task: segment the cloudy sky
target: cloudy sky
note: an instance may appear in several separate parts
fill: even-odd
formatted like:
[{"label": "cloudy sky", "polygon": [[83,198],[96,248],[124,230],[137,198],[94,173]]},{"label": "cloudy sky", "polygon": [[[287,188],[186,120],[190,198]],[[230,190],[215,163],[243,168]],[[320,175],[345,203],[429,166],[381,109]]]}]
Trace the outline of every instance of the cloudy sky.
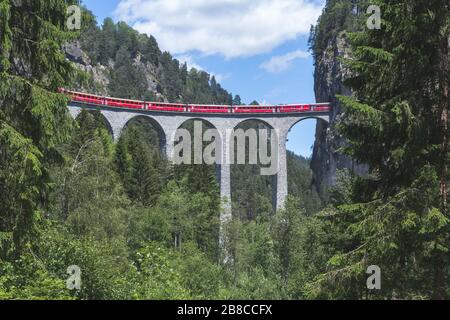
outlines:
[{"label": "cloudy sky", "polygon": [[[256,100],[262,103],[278,104],[283,103],[314,102],[313,77],[313,62],[307,48],[310,26],[316,22],[324,5],[325,0],[101,0],[83,0],[84,4],[98,17],[99,24],[106,17],[112,17],[115,21],[124,20],[142,33],[152,34],[157,40],[162,50],[167,50],[181,61],[186,61],[189,66],[205,70],[214,75],[225,88],[234,94],[239,94],[246,103]],[[288,147],[295,152],[306,156],[310,155],[314,137],[315,121],[309,120],[296,125],[289,136]]]}]

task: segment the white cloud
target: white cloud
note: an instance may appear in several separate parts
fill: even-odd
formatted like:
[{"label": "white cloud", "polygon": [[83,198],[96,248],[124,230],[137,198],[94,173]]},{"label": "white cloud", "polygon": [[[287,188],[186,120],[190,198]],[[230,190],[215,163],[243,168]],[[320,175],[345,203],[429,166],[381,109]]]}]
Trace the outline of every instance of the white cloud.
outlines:
[{"label": "white cloud", "polygon": [[205,54],[220,54],[228,58],[253,55],[268,52],[287,41],[309,33],[310,25],[315,23],[321,12],[324,0],[178,0],[121,0],[115,13],[118,18],[131,24],[139,31],[154,35],[158,41],[163,50],[167,50],[174,54],[181,54],[193,51],[198,51]]},{"label": "white cloud", "polygon": [[182,63],[186,63],[189,70],[192,68],[194,68],[198,70],[206,71],[206,72],[210,73],[201,66],[197,64],[194,60],[192,56],[188,55],[182,55],[173,57]]},{"label": "white cloud", "polygon": [[227,79],[231,78],[232,74],[231,73],[221,74],[216,73],[208,70],[195,62],[193,57],[189,55],[183,55],[174,57],[181,63],[186,63],[189,70],[192,68],[194,68],[198,70],[204,71],[213,76],[217,79],[215,80],[220,83]]},{"label": "white cloud", "polygon": [[215,76],[217,82],[219,83],[223,83],[223,81],[231,78],[232,76],[232,74],[230,73],[221,74],[217,74],[213,72],[211,72],[213,73],[207,72],[213,76]]},{"label": "white cloud", "polygon": [[280,73],[287,70],[292,64],[295,60],[300,59],[305,59],[311,56],[307,51],[298,50],[279,56],[274,56],[269,60],[260,65],[261,68],[269,72],[274,73]]}]

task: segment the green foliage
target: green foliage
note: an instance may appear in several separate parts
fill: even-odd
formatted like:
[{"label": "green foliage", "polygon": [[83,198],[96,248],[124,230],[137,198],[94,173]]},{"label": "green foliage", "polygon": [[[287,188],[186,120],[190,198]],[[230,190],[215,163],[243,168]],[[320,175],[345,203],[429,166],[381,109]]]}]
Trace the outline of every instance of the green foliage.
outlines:
[{"label": "green foliage", "polygon": [[[345,111],[338,127],[341,134],[349,141],[343,151],[361,163],[366,163],[371,170],[365,178],[345,177],[333,193],[333,206],[323,211],[322,217],[330,222],[330,233],[346,235],[333,237],[333,246],[326,270],[309,285],[308,295],[315,298],[380,299],[443,298],[448,294],[448,254],[450,246],[448,235],[450,224],[443,186],[448,183],[445,163],[448,163],[448,130],[442,116],[448,110],[448,95],[444,94],[448,86],[448,72],[443,66],[448,65],[448,43],[450,28],[447,1],[437,1],[432,4],[419,1],[377,1],[383,14],[383,24],[381,30],[364,30],[350,35],[354,58],[343,60],[352,70],[352,76],[346,83],[355,92],[354,97],[339,97]],[[382,290],[374,294],[364,290],[364,272],[369,265],[377,265],[381,267],[383,278]]]},{"label": "green foliage", "polygon": [[73,298],[67,289],[65,281],[51,274],[41,266],[34,256],[28,254],[13,262],[14,264],[4,262],[0,263],[0,295],[0,300],[72,300]]},{"label": "green foliage", "polygon": [[166,182],[168,173],[168,166],[167,161],[159,149],[159,138],[158,134],[151,126],[146,123],[140,122],[136,124],[131,123],[124,132],[120,139],[116,148],[115,161],[117,169],[128,195],[132,200],[137,201],[145,205],[154,205]]},{"label": "green foliage", "polygon": [[66,139],[70,124],[66,109],[67,98],[53,92],[68,81],[73,72],[72,68],[60,50],[62,44],[72,39],[74,35],[64,30],[66,21],[65,12],[70,1],[22,1],[22,6],[15,6],[11,1],[1,0],[0,5],[0,162],[0,210],[5,219],[0,220],[0,233],[12,235],[9,239],[2,238],[2,250],[0,258],[6,258],[12,253],[18,258],[20,252],[33,237],[43,209],[48,205],[47,197],[49,184],[49,175],[48,171],[50,164],[62,160],[55,146]]},{"label": "green foliage", "polygon": [[311,184],[312,180],[312,172],[310,168],[310,160],[294,154],[294,153],[288,151],[287,157],[288,177],[288,187],[289,195],[298,199],[302,204],[306,214],[312,215],[318,212],[321,208],[322,203],[316,190]]},{"label": "green foliage", "polygon": [[[448,76],[442,69],[444,58],[443,39],[448,36],[449,17],[442,0],[427,4],[420,1],[377,1],[383,12],[383,29],[376,31],[361,30],[365,1],[328,1],[318,26],[313,31],[314,54],[318,60],[327,46],[343,29],[360,32],[349,35],[355,57],[344,61],[354,73],[348,84],[355,92],[355,97],[339,97],[346,110],[338,127],[349,142],[344,151],[356,160],[368,164],[370,171],[366,177],[354,177],[347,171],[340,172],[328,206],[324,208],[310,184],[312,179],[308,160],[288,153],[290,196],[285,209],[275,213],[272,207],[272,177],[259,177],[259,166],[232,166],[233,220],[222,227],[225,242],[219,247],[221,200],[214,166],[201,165],[170,167],[160,148],[164,137],[152,123],[138,118],[129,123],[119,142],[113,145],[110,129],[100,113],[83,111],[73,123],[65,112],[66,98],[52,92],[74,79],[72,70],[61,51],[61,46],[73,36],[64,31],[66,1],[26,1],[21,8],[0,0],[0,277],[0,299],[373,299],[412,299],[443,298],[449,291],[447,280],[450,275],[448,260],[450,221],[442,187],[447,178],[448,148],[442,117],[447,102],[443,92]],[[170,101],[243,104],[239,96],[233,97],[205,72],[188,68],[159,49],[155,39],[138,33],[123,22],[116,24],[108,18],[100,29],[91,14],[85,10],[81,44],[93,62],[112,66],[110,87],[111,95],[150,100],[159,92]],[[379,265],[382,270],[382,290],[373,294],[365,288],[368,265]],[[78,265],[82,271],[80,291],[66,289],[67,267]],[[141,62],[155,69],[158,92],[150,92],[145,76],[137,66]],[[248,122],[243,128],[265,127],[259,123]],[[22,41],[21,34],[29,34],[29,41]],[[230,255],[222,261],[224,247]],[[192,131],[192,123],[182,126]]]},{"label": "green foliage", "polygon": [[153,96],[147,90],[147,80],[144,71],[140,68],[134,65],[127,47],[123,44],[118,50],[114,60],[114,68],[110,75],[111,78],[108,90],[112,96],[130,99],[133,98],[146,99]]},{"label": "green foliage", "polygon": [[337,37],[343,30],[351,32],[352,31],[360,30],[366,26],[366,18],[365,11],[372,2],[365,0],[329,0],[326,3],[321,16],[319,18],[316,26],[312,26],[309,41],[311,50],[316,62],[320,61],[325,51],[332,41],[335,41]]},{"label": "green foliage", "polygon": [[220,290],[223,286],[222,277],[223,279],[223,272],[220,266],[209,258],[204,252],[209,252],[206,250],[199,249],[195,243],[189,242],[183,245],[181,252],[175,261],[179,267],[179,271],[183,279],[184,286],[189,290],[192,299],[206,300],[211,299],[218,298],[220,294]]},{"label": "green foliage", "polygon": [[182,278],[175,266],[175,253],[155,243],[154,244],[150,244],[140,250],[136,255],[137,268],[139,273],[138,278],[142,282],[138,295],[146,299],[159,300],[169,300],[167,299],[178,300],[189,298],[189,291],[183,287]]},{"label": "green foliage", "polygon": [[[139,33],[123,22],[115,24],[111,18],[105,19],[101,28],[96,25],[95,18],[88,10],[84,10],[83,16],[85,22],[80,38],[81,47],[94,65],[99,63],[112,69],[109,75],[108,95],[112,96],[135,99],[152,100],[162,99],[172,102],[213,104],[232,104],[233,96],[224,89],[216,81],[215,77],[205,72],[194,69],[188,70],[186,63],[182,64],[168,52],[161,52],[154,37]],[[99,89],[93,83],[86,83],[89,89],[95,92]],[[157,86],[150,86],[147,77],[149,73]]]}]

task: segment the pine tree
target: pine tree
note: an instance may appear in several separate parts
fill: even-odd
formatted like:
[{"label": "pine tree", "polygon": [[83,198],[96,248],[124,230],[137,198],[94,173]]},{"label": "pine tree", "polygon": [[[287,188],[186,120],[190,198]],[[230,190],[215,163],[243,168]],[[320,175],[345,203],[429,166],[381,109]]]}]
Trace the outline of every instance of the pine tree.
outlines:
[{"label": "pine tree", "polygon": [[[450,17],[447,0],[430,2],[397,0],[393,1],[377,1],[383,14],[382,30],[366,30],[350,35],[355,58],[346,61],[355,75],[346,83],[355,91],[355,98],[341,97],[345,110],[339,129],[349,142],[346,152],[359,162],[368,164],[370,168],[370,177],[358,181],[350,204],[339,207],[338,211],[344,216],[352,215],[355,220],[349,226],[354,241],[345,254],[336,255],[333,260],[336,267],[354,274],[348,278],[356,279],[367,264],[379,264],[386,276],[384,293],[390,292],[390,298],[427,294],[427,288],[432,287],[434,299],[443,299],[448,289],[448,270],[450,218],[446,203],[448,195],[446,194],[448,154],[448,49]],[[423,281],[416,287],[414,274],[419,274]]]},{"label": "pine tree", "polygon": [[116,33],[117,33],[115,24],[111,18],[106,18],[103,23],[102,31],[99,41],[100,42],[99,49],[100,50],[99,55],[99,59],[100,63],[104,65],[108,65],[110,59],[114,59],[118,48],[116,40]]},{"label": "pine tree", "polygon": [[2,217],[0,224],[0,238],[5,239],[5,235],[11,236],[17,253],[30,240],[45,207],[49,184],[48,169],[50,164],[61,159],[55,146],[66,138],[70,122],[66,106],[67,102],[65,97],[56,93],[58,87],[63,87],[71,77],[73,70],[61,50],[62,45],[73,38],[73,34],[66,31],[66,10],[71,1],[21,0],[20,5],[8,0],[0,0],[0,7],[0,181],[0,210]]},{"label": "pine tree", "polygon": [[233,105],[239,106],[242,105],[242,101],[240,96],[238,95],[237,94],[233,100]]},{"label": "pine tree", "polygon": [[141,69],[133,65],[133,62],[131,58],[131,54],[126,46],[121,46],[117,52],[115,60],[114,70],[111,75],[111,80],[109,84],[109,90],[111,95],[124,98],[135,99],[144,99],[147,93],[147,81],[145,75]]}]

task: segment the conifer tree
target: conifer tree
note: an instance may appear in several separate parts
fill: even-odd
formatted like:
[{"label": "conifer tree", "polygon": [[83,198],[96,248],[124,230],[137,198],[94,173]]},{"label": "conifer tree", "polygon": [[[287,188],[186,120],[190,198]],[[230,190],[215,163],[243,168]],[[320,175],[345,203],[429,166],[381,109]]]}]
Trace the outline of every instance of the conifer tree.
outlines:
[{"label": "conifer tree", "polygon": [[233,105],[240,106],[238,105],[242,105],[242,101],[240,96],[238,95],[237,94],[233,100]]},{"label": "conifer tree", "polygon": [[65,97],[57,93],[57,88],[65,85],[72,75],[72,68],[61,50],[62,45],[73,38],[73,34],[66,31],[66,8],[72,1],[23,0],[19,2],[0,0],[0,7],[0,181],[0,210],[2,217],[0,224],[1,239],[12,239],[16,253],[29,241],[46,205],[49,184],[48,173],[49,165],[60,158],[55,146],[66,137],[70,121],[67,111],[67,101]]},{"label": "conifer tree", "polygon": [[[369,264],[379,264],[386,276],[384,293],[389,292],[388,297],[411,297],[411,293],[426,296],[428,287],[433,291],[433,298],[443,299],[448,289],[448,270],[450,218],[447,206],[448,125],[449,39],[450,26],[449,1],[443,0],[430,2],[409,0],[379,1],[375,3],[381,7],[383,21],[381,30],[366,30],[350,35],[355,58],[345,61],[352,68],[353,76],[347,83],[355,92],[355,98],[341,97],[345,111],[339,130],[349,141],[346,152],[358,161],[370,165],[369,177],[358,180],[351,204],[339,207],[338,211],[344,216],[352,215],[355,220],[348,226],[352,231],[353,243],[344,255],[336,255],[333,260],[335,267],[353,274],[352,279]],[[414,278],[419,275],[425,279],[417,287]]]}]

